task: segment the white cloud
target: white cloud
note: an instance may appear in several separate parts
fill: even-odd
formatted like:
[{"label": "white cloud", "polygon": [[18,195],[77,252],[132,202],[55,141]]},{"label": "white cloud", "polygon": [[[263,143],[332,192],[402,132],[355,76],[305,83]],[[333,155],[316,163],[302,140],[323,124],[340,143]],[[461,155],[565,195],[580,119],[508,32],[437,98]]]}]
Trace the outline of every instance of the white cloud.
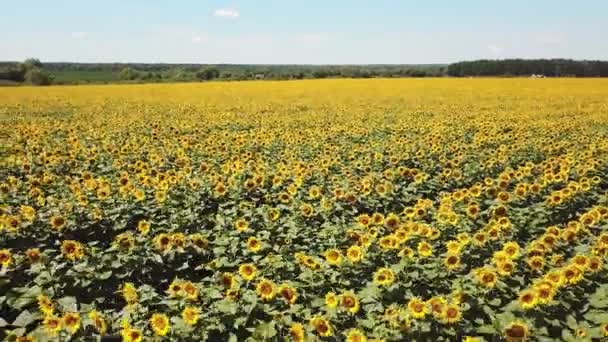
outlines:
[{"label": "white cloud", "polygon": [[490,54],[494,57],[499,57],[504,51],[504,46],[497,44],[491,44],[487,46],[487,48]]},{"label": "white cloud", "polygon": [[82,39],[86,37],[87,36],[87,32],[84,32],[80,31],[78,32],[72,32],[70,36],[74,39]]},{"label": "white cloud", "polygon": [[239,11],[234,9],[218,9],[214,11],[214,16],[218,17],[229,18],[238,18],[240,15]]}]

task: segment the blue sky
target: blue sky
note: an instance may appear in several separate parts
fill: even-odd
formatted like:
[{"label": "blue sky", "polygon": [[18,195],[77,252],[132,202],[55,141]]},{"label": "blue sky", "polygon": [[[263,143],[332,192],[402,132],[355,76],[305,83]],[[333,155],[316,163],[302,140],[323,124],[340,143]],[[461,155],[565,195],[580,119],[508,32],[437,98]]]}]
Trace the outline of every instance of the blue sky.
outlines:
[{"label": "blue sky", "polygon": [[484,0],[424,0],[416,1],[400,0],[327,0],[289,1],[267,0],[85,0],[3,0],[0,16],[0,60],[20,60],[33,56],[46,61],[102,62],[231,63],[355,64],[398,63],[445,63],[476,58],[543,58],[608,59],[608,0]]}]

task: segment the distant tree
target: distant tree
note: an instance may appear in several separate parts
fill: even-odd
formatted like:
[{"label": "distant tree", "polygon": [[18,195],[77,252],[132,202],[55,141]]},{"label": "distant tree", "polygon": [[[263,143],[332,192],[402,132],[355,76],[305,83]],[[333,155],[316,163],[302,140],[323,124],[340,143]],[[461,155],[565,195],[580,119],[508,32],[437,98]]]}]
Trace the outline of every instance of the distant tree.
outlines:
[{"label": "distant tree", "polygon": [[53,77],[47,72],[37,67],[34,67],[26,71],[24,79],[27,83],[34,85],[49,85],[53,82]]},{"label": "distant tree", "polygon": [[123,80],[135,80],[139,78],[140,77],[140,73],[136,70],[130,67],[125,67],[127,68],[123,68],[120,72],[120,78]]},{"label": "distant tree", "polygon": [[43,66],[43,65],[39,59],[35,58],[30,58],[28,59],[27,59],[22,63],[24,67],[28,70],[35,68],[42,68]]},{"label": "distant tree", "polygon": [[201,68],[195,75],[197,79],[202,80],[209,80],[217,78],[219,78],[220,74],[219,70],[217,68],[213,67],[204,67],[206,68]]}]

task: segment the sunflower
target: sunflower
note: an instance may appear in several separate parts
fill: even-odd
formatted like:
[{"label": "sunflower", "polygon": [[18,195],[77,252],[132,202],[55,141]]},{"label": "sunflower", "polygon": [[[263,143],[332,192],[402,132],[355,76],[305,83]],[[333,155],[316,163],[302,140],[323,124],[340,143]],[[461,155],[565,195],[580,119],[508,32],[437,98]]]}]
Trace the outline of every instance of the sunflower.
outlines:
[{"label": "sunflower", "polygon": [[42,294],[37,296],[37,301],[38,307],[40,311],[43,315],[48,316],[52,315],[54,310],[54,306],[52,300],[47,296]]},{"label": "sunflower", "polygon": [[328,292],[325,296],[325,305],[330,309],[335,309],[338,305],[339,299],[338,301],[338,296],[333,292]]},{"label": "sunflower", "polygon": [[493,288],[495,285],[497,281],[497,276],[495,272],[491,269],[487,268],[484,267],[476,271],[476,277],[479,282],[484,286],[488,288]]},{"label": "sunflower", "polygon": [[562,268],[562,272],[564,279],[565,282],[569,284],[575,284],[579,282],[583,279],[583,273],[577,265],[573,264],[569,265],[564,268]]},{"label": "sunflower", "polygon": [[328,263],[328,264],[332,265],[337,266],[341,265],[342,261],[342,256],[339,250],[335,249],[330,249],[324,253],[325,258]]},{"label": "sunflower", "polygon": [[55,336],[62,328],[62,322],[60,318],[56,316],[52,315],[48,315],[44,317],[43,323],[46,333],[51,336]]},{"label": "sunflower", "polygon": [[155,237],[154,242],[156,247],[159,251],[164,252],[171,248],[171,236],[168,234],[164,233],[160,233]]},{"label": "sunflower", "polygon": [[317,334],[323,337],[325,337],[332,336],[333,332],[329,322],[324,318],[319,316],[315,316],[311,319],[310,323]]},{"label": "sunflower", "polygon": [[172,233],[171,236],[170,241],[171,239],[171,245],[175,248],[179,250],[181,250],[185,247],[186,243],[186,236],[182,233]]},{"label": "sunflower", "polygon": [[3,268],[7,268],[11,265],[13,261],[12,254],[9,249],[0,249],[0,264]]},{"label": "sunflower", "polygon": [[369,226],[371,222],[371,218],[369,215],[365,214],[362,214],[358,216],[357,219],[358,224],[364,227],[368,227]]},{"label": "sunflower", "polygon": [[124,342],[140,342],[143,340],[143,336],[142,332],[138,329],[134,329],[129,327],[121,329],[121,333]]},{"label": "sunflower", "polygon": [[479,215],[480,209],[479,205],[475,204],[470,204],[467,208],[467,216],[474,219],[475,218]]},{"label": "sunflower", "polygon": [[22,205],[19,212],[21,216],[25,221],[32,222],[35,218],[36,214],[36,210],[33,207],[25,205]]},{"label": "sunflower", "polygon": [[346,334],[346,341],[349,342],[367,342],[367,338],[363,332],[361,330],[354,328],[355,329],[350,329]]},{"label": "sunflower", "polygon": [[248,228],[248,222],[244,219],[242,218],[235,221],[234,226],[237,231],[242,232],[246,231]]},{"label": "sunflower", "polygon": [[151,225],[149,221],[145,220],[140,220],[138,223],[137,228],[139,232],[143,235],[147,235],[150,230]]},{"label": "sunflower", "polygon": [[543,267],[544,267],[545,261],[543,257],[538,255],[537,256],[533,256],[529,258],[528,257],[527,263],[530,269],[537,272],[542,271]]},{"label": "sunflower", "polygon": [[196,307],[190,306],[186,306],[183,310],[181,314],[182,318],[186,324],[190,325],[191,326],[196,325],[200,317],[200,311],[201,310]]},{"label": "sunflower", "polygon": [[311,205],[307,203],[305,203],[300,206],[300,211],[303,217],[309,218],[310,217],[314,214],[314,207]]},{"label": "sunflower", "polygon": [[508,260],[501,263],[497,264],[497,271],[499,275],[503,276],[507,276],[511,275],[511,274],[515,268],[515,264],[510,260]]},{"label": "sunflower", "polygon": [[608,337],[608,322],[604,323],[600,328],[601,332],[602,333],[604,337]]},{"label": "sunflower", "polygon": [[589,264],[589,259],[587,256],[579,254],[579,255],[574,256],[573,260],[573,264],[577,266],[580,270],[584,272],[587,268]]},{"label": "sunflower", "polygon": [[589,258],[588,269],[589,272],[595,273],[599,272],[602,268],[603,267],[603,263],[602,259],[597,256],[592,256],[594,257]]},{"label": "sunflower", "polygon": [[539,304],[548,304],[552,300],[554,296],[556,291],[553,284],[547,281],[540,281],[534,285],[534,290],[536,294]]},{"label": "sunflower", "polygon": [[189,239],[191,243],[195,248],[199,250],[203,250],[207,248],[209,244],[209,241],[202,234],[198,233],[194,233],[194,234],[189,235],[188,239]]},{"label": "sunflower", "polygon": [[138,295],[136,287],[131,283],[127,282],[128,283],[124,283],[119,292],[121,292],[124,299],[127,303],[129,305],[133,305],[138,303],[139,299],[139,295]]},{"label": "sunflower", "polygon": [[384,221],[384,225],[387,229],[392,231],[398,227],[400,222],[399,216],[393,213],[390,213],[386,218]]},{"label": "sunflower", "polygon": [[170,328],[169,318],[164,314],[155,313],[151,317],[149,321],[152,329],[156,336],[164,336],[169,332]]},{"label": "sunflower", "polygon": [[414,318],[418,319],[422,319],[429,313],[429,309],[427,304],[418,297],[412,297],[408,302],[407,306],[409,314]]},{"label": "sunflower", "polygon": [[289,329],[289,333],[294,342],[304,342],[305,340],[305,331],[303,325],[300,323],[292,323]]},{"label": "sunflower", "polygon": [[347,249],[346,256],[348,260],[352,263],[357,263],[361,261],[362,260],[363,252],[360,246],[354,245]]},{"label": "sunflower", "polygon": [[462,342],[482,342],[482,340],[478,337],[469,336],[465,336]]},{"label": "sunflower", "polygon": [[422,257],[427,257],[432,256],[433,252],[433,250],[432,246],[428,243],[424,241],[418,243],[417,248],[418,254]]},{"label": "sunflower", "polygon": [[551,271],[545,275],[544,279],[550,283],[555,287],[559,287],[563,285],[565,281],[565,278],[563,272],[557,271]]},{"label": "sunflower", "polygon": [[250,281],[254,279],[256,275],[257,271],[256,267],[252,264],[251,263],[247,263],[239,266],[239,273],[244,280]]},{"label": "sunflower", "polygon": [[462,317],[462,313],[461,310],[459,306],[452,304],[448,304],[445,309],[445,313],[443,317],[443,322],[448,324],[452,324],[456,323],[460,321]]},{"label": "sunflower", "polygon": [[473,244],[477,246],[483,246],[487,242],[488,238],[487,234],[484,232],[477,232],[473,237]]},{"label": "sunflower", "polygon": [[94,310],[88,314],[88,318],[93,322],[94,327],[100,335],[104,335],[107,331],[107,325],[103,317],[98,311]]},{"label": "sunflower", "polygon": [[65,218],[62,216],[51,216],[50,220],[49,222],[52,228],[59,231],[63,228],[65,227],[66,223],[67,223]]},{"label": "sunflower", "polygon": [[430,307],[431,308],[431,312],[435,318],[439,319],[443,318],[445,314],[445,310],[447,305],[447,301],[444,297],[440,296],[435,296],[428,300],[427,303]]},{"label": "sunflower", "polygon": [[232,288],[236,287],[237,281],[231,272],[223,272],[220,278],[220,284],[224,286],[226,288]]},{"label": "sunflower", "polygon": [[287,304],[292,305],[294,304],[298,297],[296,289],[284,283],[280,285],[278,289],[278,293],[284,300]]},{"label": "sunflower", "polygon": [[339,298],[340,302],[340,305],[343,309],[348,311],[349,313],[354,314],[358,312],[360,308],[360,304],[358,299],[356,295],[350,291],[346,291],[341,294]]},{"label": "sunflower", "polygon": [[275,221],[279,219],[280,215],[280,210],[276,208],[270,208],[267,213],[267,216],[268,220],[273,221]]},{"label": "sunflower", "polygon": [[522,342],[526,340],[528,336],[529,332],[528,326],[524,323],[520,321],[516,321],[509,324],[508,326],[504,331],[504,336],[507,342]]},{"label": "sunflower", "polygon": [[197,286],[193,283],[190,281],[184,281],[182,285],[183,292],[187,300],[196,301],[198,298],[199,291]]},{"label": "sunflower", "polygon": [[247,241],[247,247],[250,252],[255,253],[261,250],[261,242],[255,237],[249,237],[249,238]]},{"label": "sunflower", "polygon": [[379,286],[390,286],[395,280],[395,275],[393,271],[391,269],[387,268],[379,268],[375,273],[373,279],[374,284],[378,285]]},{"label": "sunflower", "polygon": [[524,290],[519,294],[518,301],[521,307],[526,310],[532,309],[538,305],[538,297],[536,292],[532,290]]},{"label": "sunflower", "polygon": [[74,261],[79,259],[84,256],[84,251],[82,246],[79,241],[71,240],[64,240],[61,245],[61,252],[64,257],[70,260]]},{"label": "sunflower", "polygon": [[127,232],[116,235],[114,242],[116,246],[122,251],[129,251],[134,247],[135,243],[134,237],[133,237],[132,233],[128,232]]},{"label": "sunflower", "polygon": [[460,261],[460,256],[456,254],[449,254],[445,257],[444,262],[444,264],[449,271],[451,271],[455,270],[459,268],[461,264]]},{"label": "sunflower", "polygon": [[402,258],[404,258],[408,259],[413,257],[414,255],[414,251],[409,247],[403,247],[405,248],[401,249],[398,255]]},{"label": "sunflower", "polygon": [[79,313],[75,312],[69,312],[64,314],[62,318],[62,325],[71,333],[69,334],[74,334],[80,327],[81,320],[80,315]]},{"label": "sunflower", "polygon": [[268,301],[273,299],[276,293],[275,285],[272,281],[265,279],[261,279],[256,286],[256,291],[259,297],[261,297],[263,300]]},{"label": "sunflower", "polygon": [[383,225],[384,223],[385,218],[383,214],[377,212],[372,215],[371,220],[374,225]]},{"label": "sunflower", "polygon": [[448,253],[453,254],[458,254],[461,250],[463,246],[460,241],[456,240],[451,240],[446,243],[446,248]]}]

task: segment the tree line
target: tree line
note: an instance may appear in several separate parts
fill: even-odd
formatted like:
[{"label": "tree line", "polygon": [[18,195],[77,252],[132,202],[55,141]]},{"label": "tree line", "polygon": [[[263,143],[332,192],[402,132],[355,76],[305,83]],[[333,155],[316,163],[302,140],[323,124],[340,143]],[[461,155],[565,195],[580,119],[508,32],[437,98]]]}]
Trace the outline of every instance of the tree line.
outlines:
[{"label": "tree line", "polygon": [[131,82],[135,83],[154,82],[190,82],[216,80],[253,80],[257,79],[276,80],[336,78],[440,77],[444,76],[461,77],[483,76],[516,77],[536,75],[550,77],[608,77],[608,61],[582,61],[563,59],[518,59],[465,61],[449,64],[389,65],[291,65],[182,64],[146,63],[48,63],[42,64],[39,59],[32,58],[21,62],[0,62],[0,82],[5,81],[15,84],[47,85],[52,83],[63,84]]},{"label": "tree line", "polygon": [[17,63],[5,65],[0,65],[0,80],[3,80],[16,83],[25,83],[35,85],[50,85],[53,81],[53,76],[43,68],[43,64],[38,59],[30,58],[21,63]]},{"label": "tree line", "polygon": [[535,75],[549,77],[608,77],[608,61],[597,61],[561,59],[505,59],[503,60],[484,60],[466,61],[450,64],[447,68],[447,75],[455,77],[476,76],[528,76]]}]

